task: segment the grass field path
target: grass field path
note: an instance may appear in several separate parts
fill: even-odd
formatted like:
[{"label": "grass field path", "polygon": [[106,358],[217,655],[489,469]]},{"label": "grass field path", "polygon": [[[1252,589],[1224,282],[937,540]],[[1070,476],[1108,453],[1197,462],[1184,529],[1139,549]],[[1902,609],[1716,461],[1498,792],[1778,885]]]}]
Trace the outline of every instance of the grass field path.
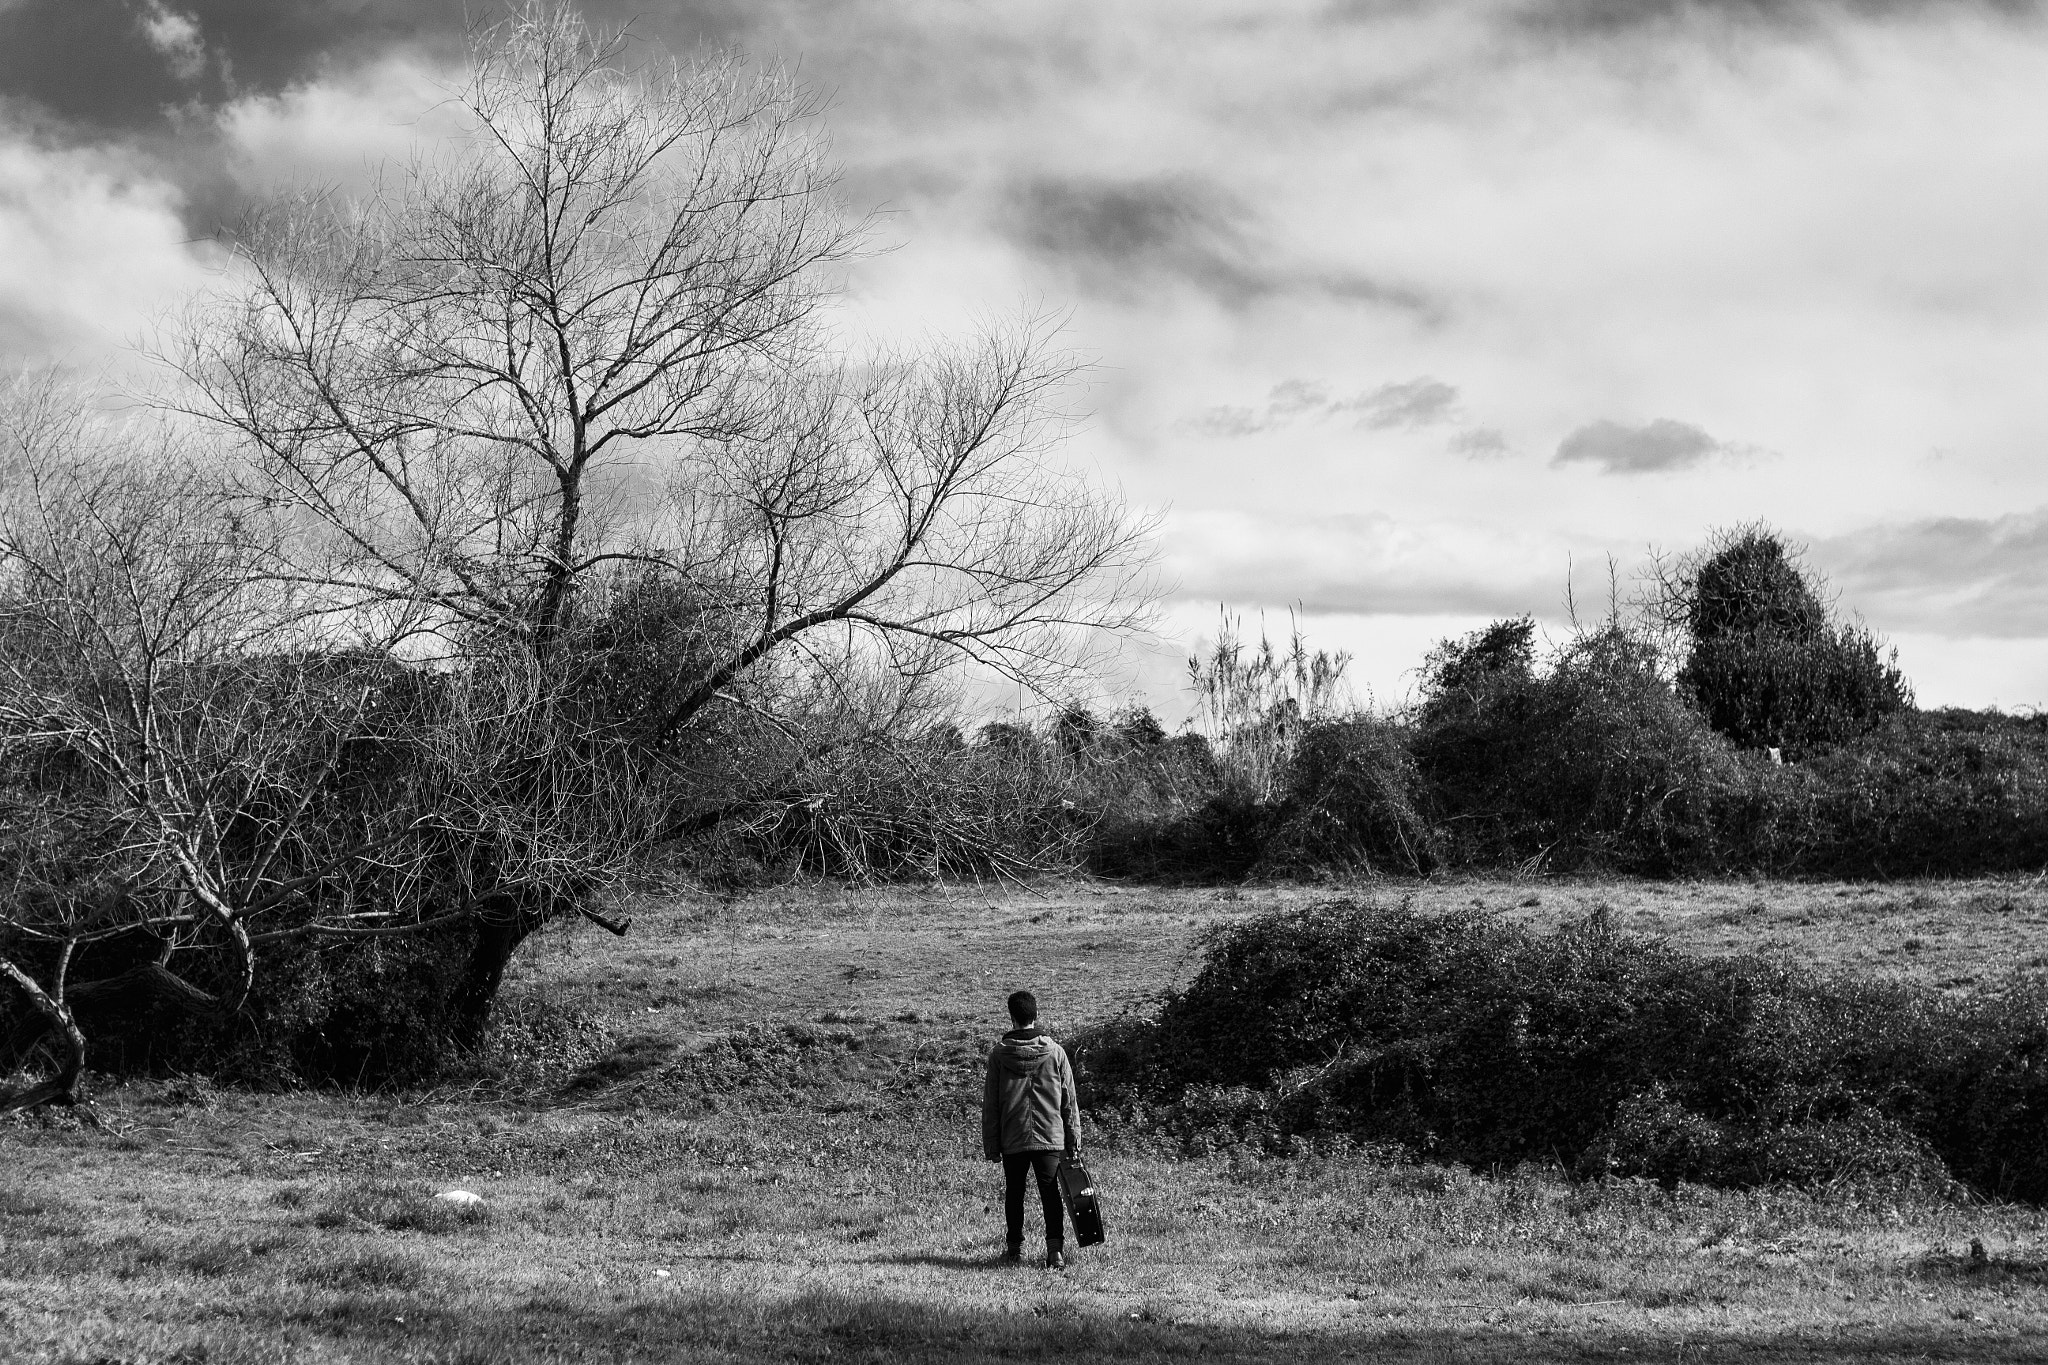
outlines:
[{"label": "grass field path", "polygon": [[[572,1064],[410,1094],[251,1094],[188,1078],[125,1084],[106,1095],[119,1137],[34,1118],[0,1126],[0,1360],[57,1364],[623,1360],[979,1361],[989,1359],[1505,1361],[2048,1360],[2048,1220],[2036,1209],[1814,1192],[1579,1185],[1535,1169],[1497,1178],[1355,1156],[1280,1160],[1230,1150],[1196,1158],[1106,1134],[1097,1149],[1113,1238],[1062,1274],[999,1265],[998,1179],[975,1150],[973,1070],[1014,985],[1038,989],[1054,1029],[1107,1016],[1185,978],[1201,928],[1274,904],[1331,894],[1299,888],[1171,893],[1073,883],[1022,891],[785,892],[738,903],[648,897],[626,941],[583,932],[546,935],[519,959],[507,1011],[549,1009],[587,1021],[589,1054]],[[1811,962],[1868,964],[1960,990],[2048,951],[2048,896],[2023,883],[1907,888],[1462,883],[1416,890],[1422,901],[1542,921],[1607,905],[1620,921],[1705,952],[1769,943]],[[468,1215],[430,1197],[453,1186],[481,1193],[483,1210]]]}]

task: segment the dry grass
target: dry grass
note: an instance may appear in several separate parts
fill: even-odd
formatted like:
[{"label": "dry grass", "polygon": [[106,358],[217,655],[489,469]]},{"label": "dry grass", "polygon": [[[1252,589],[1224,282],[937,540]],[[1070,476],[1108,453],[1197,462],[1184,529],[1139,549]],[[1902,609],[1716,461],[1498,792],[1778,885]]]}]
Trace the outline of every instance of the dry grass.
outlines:
[{"label": "dry grass", "polygon": [[[31,1119],[0,1129],[0,1359],[38,1362],[688,1360],[982,1360],[990,1357],[1423,1360],[2048,1359],[2048,1218],[2035,1209],[1889,1201],[1862,1194],[1576,1186],[1537,1170],[1495,1179],[1351,1156],[1276,1162],[1229,1154],[1190,1162],[1106,1137],[1096,1143],[1113,1236],[1064,1275],[998,1266],[997,1180],[973,1149],[973,1056],[1014,984],[1038,988],[1053,1026],[1101,1016],[1182,976],[1200,927],[1308,890],[1172,893],[1065,884],[1036,893],[810,891],[718,904],[650,902],[625,944],[571,932],[545,939],[521,959],[509,998],[587,1015],[581,1083],[535,1069],[419,1095],[249,1095],[190,1081],[127,1084],[106,1096],[121,1138]],[[1707,952],[1782,940],[1781,951],[1944,981],[1988,975],[2048,952],[2048,894],[2020,883],[1889,888],[1465,882],[1420,889],[1423,904],[1481,904],[1518,917],[1560,917],[1605,899],[1619,919]],[[454,1185],[485,1195],[483,1215],[464,1217],[429,1197]]]}]

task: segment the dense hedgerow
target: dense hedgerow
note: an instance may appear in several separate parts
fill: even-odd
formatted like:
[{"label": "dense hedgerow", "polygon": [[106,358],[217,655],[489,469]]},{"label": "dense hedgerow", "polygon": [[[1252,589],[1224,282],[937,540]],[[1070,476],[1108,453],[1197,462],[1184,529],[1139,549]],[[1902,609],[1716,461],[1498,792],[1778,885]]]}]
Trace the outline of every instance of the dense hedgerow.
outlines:
[{"label": "dense hedgerow", "polygon": [[1265,870],[1276,873],[1332,872],[1426,875],[1441,863],[1440,836],[1425,812],[1427,796],[1403,725],[1377,716],[1355,715],[1310,723],[1304,729],[1287,766],[1284,800],[1274,813],[1273,826],[1258,861]]},{"label": "dense hedgerow", "polygon": [[1157,744],[1143,760],[1087,766],[1076,804],[1088,817],[1087,866],[1106,875],[1159,878],[1427,874],[1439,868],[1507,868],[1527,872],[1597,869],[1650,876],[1748,874],[1891,878],[2037,870],[2048,865],[2048,717],[1962,711],[1895,711],[1873,728],[1837,743],[1812,745],[1785,765],[1718,732],[1666,677],[1652,643],[1611,622],[1538,657],[1528,619],[1505,621],[1437,648],[1425,664],[1422,701],[1404,712],[1340,714],[1299,723],[1276,763],[1275,792],[1262,799],[1190,734]]},{"label": "dense hedgerow", "polygon": [[1591,632],[1566,645],[1540,670],[1531,659],[1525,622],[1505,623],[1444,647],[1432,658],[1410,742],[1426,807],[1440,835],[1446,861],[1462,865],[1568,869],[1589,864],[1654,875],[1690,869],[1720,860],[1713,811],[1718,794],[1739,788],[1739,765],[1731,747],[1683,704],[1658,673],[1653,652],[1616,626]]},{"label": "dense hedgerow", "polygon": [[1258,798],[1220,762],[1208,740],[1200,734],[1185,733],[1101,755],[1085,773],[1078,801],[1092,817],[1087,869],[1102,875],[1160,881],[1240,879],[1250,874],[1264,853],[1274,825],[1275,809]]},{"label": "dense hedgerow", "polygon": [[1873,733],[1786,771],[1797,775],[1770,794],[1775,838],[1797,844],[1776,850],[1773,861],[1811,875],[1929,876],[2036,870],[2048,865],[2048,714],[2021,718],[1960,710],[1901,714]]},{"label": "dense hedgerow", "polygon": [[866,881],[1016,875],[1076,866],[1086,841],[1088,823],[1073,798],[1079,777],[1076,758],[1061,744],[1018,725],[988,725],[972,744],[947,727],[910,740],[862,737],[817,753],[789,770],[772,790],[739,802],[720,835],[728,847],[766,868]]},{"label": "dense hedgerow", "polygon": [[1406,909],[1343,901],[1267,915],[1212,934],[1201,971],[1150,1020],[1130,1020],[1078,1043],[1093,1107],[1128,1107],[1191,1135],[1222,1126],[1271,1142],[1317,1135],[1402,1144],[1423,1156],[1484,1168],[1553,1161],[1584,1175],[1636,1175],[1728,1185],[1849,1180],[1962,1183],[1988,1195],[2048,1200],[2048,987],[2037,981],[1965,1001],[1906,986],[1844,983],[1754,958],[1698,959],[1613,930],[1601,916],[1542,937],[1474,913],[1429,917]]}]

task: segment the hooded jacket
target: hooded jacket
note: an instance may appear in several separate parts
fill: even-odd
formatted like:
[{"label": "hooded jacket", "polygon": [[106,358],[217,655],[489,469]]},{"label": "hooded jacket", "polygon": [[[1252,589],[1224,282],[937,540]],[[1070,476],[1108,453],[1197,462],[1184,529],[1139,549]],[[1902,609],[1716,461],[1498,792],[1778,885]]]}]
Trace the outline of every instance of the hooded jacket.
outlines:
[{"label": "hooded jacket", "polygon": [[1078,1150],[1080,1133],[1077,1093],[1069,1058],[1059,1044],[1035,1029],[1006,1033],[989,1054],[982,1112],[984,1157],[992,1161],[1013,1153],[1037,1150]]}]

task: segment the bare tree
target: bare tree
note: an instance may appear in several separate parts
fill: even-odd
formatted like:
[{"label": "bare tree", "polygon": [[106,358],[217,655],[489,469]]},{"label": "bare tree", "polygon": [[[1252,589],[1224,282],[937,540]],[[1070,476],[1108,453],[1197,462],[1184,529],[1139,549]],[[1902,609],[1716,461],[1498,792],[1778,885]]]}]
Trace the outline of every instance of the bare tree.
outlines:
[{"label": "bare tree", "polygon": [[[511,651],[490,667],[438,672],[400,666],[362,637],[340,651],[321,638],[299,590],[265,575],[277,552],[278,527],[224,503],[200,462],[164,435],[88,420],[78,400],[48,385],[22,388],[0,410],[7,476],[0,487],[0,977],[26,1000],[0,1050],[8,1067],[55,1050],[47,1079],[0,1099],[0,1108],[80,1101],[89,1016],[233,1018],[256,990],[265,957],[307,942],[466,930],[481,942],[556,902],[588,908],[587,890],[616,878],[647,816],[635,809],[646,793],[601,719],[563,718],[562,689],[529,652]],[[503,961],[487,952],[482,977],[460,985],[479,1020]]]},{"label": "bare tree", "polygon": [[1074,367],[1030,324],[925,356],[848,360],[829,306],[838,270],[863,240],[832,208],[830,171],[806,93],[783,74],[752,75],[738,59],[639,62],[623,38],[593,35],[568,8],[536,3],[478,42],[472,81],[458,96],[468,132],[358,203],[301,195],[260,213],[239,243],[237,283],[194,309],[171,355],[191,384],[185,405],[243,439],[245,497],[295,510],[307,533],[288,542],[276,574],[313,590],[332,621],[396,606],[455,652],[510,638],[545,656],[568,630],[579,592],[604,571],[631,564],[689,585],[706,647],[661,722],[674,732],[765,660],[841,626],[910,671],[933,666],[932,645],[1037,683],[1060,674],[1078,629],[1130,625],[1146,530],[1113,498],[1054,460],[1059,393]]},{"label": "bare tree", "polygon": [[[1143,613],[1150,527],[1058,455],[1074,366],[1031,321],[916,354],[853,354],[833,294],[864,233],[838,216],[811,102],[789,78],[726,58],[690,64],[647,58],[556,5],[535,3],[477,41],[460,137],[392,172],[366,199],[302,193],[264,208],[237,240],[233,268],[170,332],[167,408],[189,442],[91,455],[92,438],[47,403],[16,412],[14,493],[0,518],[0,735],[18,811],[6,824],[13,907],[0,918],[0,970],[36,1011],[35,1045],[69,1039],[40,1098],[75,1095],[85,1046],[73,1006],[97,993],[141,992],[228,1017],[256,990],[264,960],[299,942],[451,932],[472,946],[454,995],[471,1038],[519,940],[551,915],[592,908],[644,843],[733,808],[717,776],[750,762],[755,789],[785,806],[832,754],[926,720],[947,670],[967,662],[1042,688],[1069,676],[1090,633],[1134,625]],[[111,943],[150,950],[131,970],[74,981],[81,954],[106,964]],[[752,752],[719,754],[736,733],[760,737]]]}]

